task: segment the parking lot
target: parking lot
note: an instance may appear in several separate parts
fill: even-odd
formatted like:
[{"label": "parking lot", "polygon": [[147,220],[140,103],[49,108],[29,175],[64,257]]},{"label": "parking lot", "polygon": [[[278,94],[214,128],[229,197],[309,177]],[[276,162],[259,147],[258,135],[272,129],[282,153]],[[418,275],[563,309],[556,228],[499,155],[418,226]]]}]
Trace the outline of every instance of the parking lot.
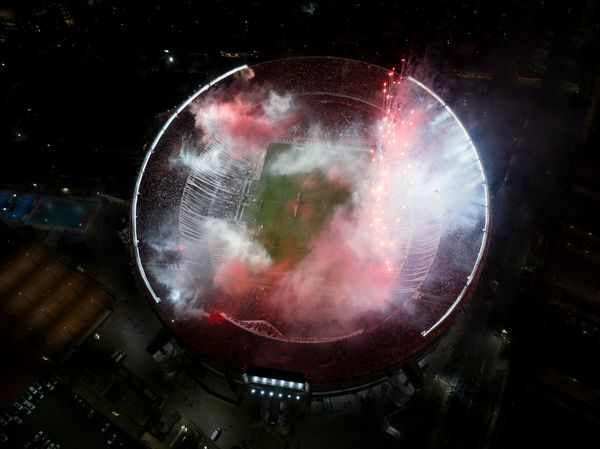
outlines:
[{"label": "parking lot", "polygon": [[81,442],[85,440],[85,447],[91,449],[120,448],[139,448],[138,444],[122,433],[97,412],[91,408],[87,402],[51,378],[30,386],[24,394],[1,414],[0,447],[31,449],[81,449]]}]

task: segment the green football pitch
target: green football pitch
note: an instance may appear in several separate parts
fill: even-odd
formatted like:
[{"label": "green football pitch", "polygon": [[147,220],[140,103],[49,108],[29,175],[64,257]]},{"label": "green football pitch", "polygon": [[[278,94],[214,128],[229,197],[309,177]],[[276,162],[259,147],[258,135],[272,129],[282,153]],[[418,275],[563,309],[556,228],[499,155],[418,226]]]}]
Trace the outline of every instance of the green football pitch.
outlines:
[{"label": "green football pitch", "polygon": [[276,262],[286,262],[292,265],[299,261],[307,254],[310,241],[325,224],[335,205],[344,204],[351,194],[348,189],[332,183],[318,170],[303,174],[287,175],[275,175],[270,173],[270,167],[278,155],[290,150],[291,144],[270,144],[266,153],[261,178],[253,181],[250,187],[250,201],[243,211],[242,219],[253,231],[255,235]]}]

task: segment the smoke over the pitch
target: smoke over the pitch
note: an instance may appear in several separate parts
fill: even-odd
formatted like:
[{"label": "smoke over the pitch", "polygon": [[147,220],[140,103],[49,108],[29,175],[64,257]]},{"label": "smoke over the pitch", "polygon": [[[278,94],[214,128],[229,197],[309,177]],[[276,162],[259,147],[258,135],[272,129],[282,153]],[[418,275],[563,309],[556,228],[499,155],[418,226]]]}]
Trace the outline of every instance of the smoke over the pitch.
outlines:
[{"label": "smoke over the pitch", "polygon": [[[385,87],[384,97],[390,96],[366,131],[362,121],[348,121],[337,130],[334,138],[326,125],[313,118],[301,126],[304,107],[296,97],[261,86],[237,90],[234,95],[216,94],[208,95],[190,107],[197,133],[183,144],[172,163],[190,173],[179,217],[179,232],[155,239],[156,253],[163,254],[175,250],[181,256],[177,263],[152,265],[153,277],[170,291],[169,299],[187,310],[203,312],[213,306],[205,298],[226,297],[231,305],[260,298],[261,306],[272,311],[279,322],[292,323],[298,329],[315,321],[315,316],[330,327],[318,330],[324,335],[351,330],[354,322],[370,312],[382,312],[408,303],[429,274],[442,234],[477,228],[481,217],[482,194],[471,194],[481,186],[481,174],[472,168],[474,161],[468,137],[449,112],[434,101],[424,101],[409,92],[413,86],[400,83]],[[308,239],[305,257],[298,261],[271,254],[260,227],[241,218],[250,201],[248,184],[260,178],[267,147],[277,141],[289,142],[289,148],[276,154],[264,169],[266,175],[304,179],[303,187],[291,195],[294,199],[280,207],[289,209],[289,222],[308,220],[316,207],[301,201],[310,193],[311,175],[317,173],[333,188],[349,192],[345,201],[332,207],[318,231]]]}]

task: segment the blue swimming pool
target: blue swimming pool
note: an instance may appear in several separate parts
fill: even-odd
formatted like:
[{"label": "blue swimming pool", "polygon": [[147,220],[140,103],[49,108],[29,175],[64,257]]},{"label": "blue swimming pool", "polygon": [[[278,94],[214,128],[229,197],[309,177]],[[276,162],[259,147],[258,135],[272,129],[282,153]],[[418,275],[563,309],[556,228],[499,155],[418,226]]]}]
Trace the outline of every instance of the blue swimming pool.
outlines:
[{"label": "blue swimming pool", "polygon": [[9,204],[13,197],[13,194],[11,193],[4,192],[0,192],[0,216],[4,216],[7,212],[9,207]]},{"label": "blue swimming pool", "polygon": [[94,201],[71,199],[64,199],[52,197],[41,197],[35,208],[27,220],[27,224],[35,226],[58,230],[77,231],[83,232],[99,206],[99,202]]},{"label": "blue swimming pool", "polygon": [[30,213],[34,206],[36,201],[36,197],[29,195],[19,195],[16,199],[16,204],[8,212],[8,218],[12,220],[22,220]]}]

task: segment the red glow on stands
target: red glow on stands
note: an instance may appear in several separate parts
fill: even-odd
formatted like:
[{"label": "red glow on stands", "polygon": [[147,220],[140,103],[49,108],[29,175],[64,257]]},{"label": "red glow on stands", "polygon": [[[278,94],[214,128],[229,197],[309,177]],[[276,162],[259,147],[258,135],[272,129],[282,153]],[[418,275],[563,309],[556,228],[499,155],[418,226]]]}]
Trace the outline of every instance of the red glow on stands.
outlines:
[{"label": "red glow on stands", "polygon": [[247,263],[239,259],[231,259],[228,263],[223,265],[219,271],[215,274],[214,281],[215,285],[221,288],[224,293],[228,295],[234,295],[238,296],[248,292],[253,285],[252,273],[248,269]]},{"label": "red glow on stands", "polygon": [[208,317],[208,321],[209,323],[214,325],[221,324],[225,321],[225,319],[221,313],[222,312],[216,311],[214,311],[210,313]]}]

